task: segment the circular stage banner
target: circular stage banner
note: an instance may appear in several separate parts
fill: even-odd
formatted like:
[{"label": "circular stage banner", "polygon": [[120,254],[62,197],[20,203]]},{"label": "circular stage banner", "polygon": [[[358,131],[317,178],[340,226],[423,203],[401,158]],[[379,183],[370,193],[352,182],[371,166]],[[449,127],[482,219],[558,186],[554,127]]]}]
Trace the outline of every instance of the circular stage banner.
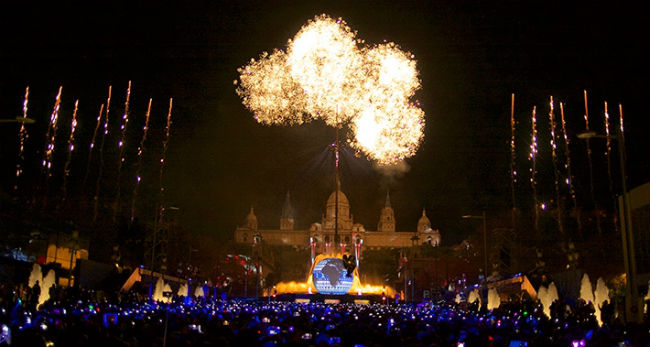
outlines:
[{"label": "circular stage banner", "polygon": [[316,289],[320,294],[332,294],[339,295],[346,294],[352,286],[353,282],[353,276],[348,276],[342,259],[338,258],[326,258],[317,263],[314,267],[312,273],[313,282]]}]

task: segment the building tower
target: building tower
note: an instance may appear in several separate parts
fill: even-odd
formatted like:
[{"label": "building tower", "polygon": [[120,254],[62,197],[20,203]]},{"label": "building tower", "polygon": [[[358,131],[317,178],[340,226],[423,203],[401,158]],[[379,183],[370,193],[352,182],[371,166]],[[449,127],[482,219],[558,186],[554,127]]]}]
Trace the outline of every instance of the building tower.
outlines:
[{"label": "building tower", "polygon": [[389,192],[387,192],[385,204],[381,211],[378,225],[377,230],[379,232],[395,232],[395,222],[394,211],[391,205],[390,199]]},{"label": "building tower", "polygon": [[287,192],[284,204],[283,204],[281,216],[280,221],[280,230],[294,230],[294,211],[291,204],[290,199],[290,194],[291,193]]},{"label": "building tower", "polygon": [[254,207],[253,209],[252,205],[249,213],[246,217],[245,222],[243,227],[248,229],[252,231],[256,231],[258,228],[258,223],[256,215],[254,213]]},{"label": "building tower", "polygon": [[441,242],[441,236],[439,230],[433,230],[431,227],[431,223],[426,214],[425,209],[423,209],[421,218],[419,219],[417,227],[417,235],[419,240],[421,244],[428,244],[432,246],[439,246]]}]

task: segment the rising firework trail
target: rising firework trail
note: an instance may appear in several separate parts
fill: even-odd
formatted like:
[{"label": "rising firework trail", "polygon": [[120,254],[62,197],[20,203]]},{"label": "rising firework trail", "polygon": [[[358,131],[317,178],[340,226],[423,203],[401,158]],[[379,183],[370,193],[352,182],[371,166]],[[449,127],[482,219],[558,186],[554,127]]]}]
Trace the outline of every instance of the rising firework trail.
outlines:
[{"label": "rising firework trail", "polygon": [[23,173],[24,155],[25,142],[29,138],[25,124],[27,119],[28,113],[29,87],[26,87],[23,105],[23,116],[20,121],[21,125],[19,132],[19,149],[18,160],[16,166],[16,180],[14,186],[14,191],[17,192],[18,188],[19,180]]},{"label": "rising firework trail", "polygon": [[85,187],[89,174],[91,164],[92,160],[92,154],[94,149],[99,128],[101,124],[101,120],[103,115],[104,104],[101,104],[93,134],[89,147],[88,157],[86,170],[81,185],[81,191],[83,191]]},{"label": "rising firework trail", "polygon": [[125,160],[124,153],[125,143],[125,139],[129,118],[129,102],[131,91],[131,81],[129,81],[127,90],[126,95],[124,112],[122,118],[122,123],[120,127],[121,134],[118,143],[119,155],[119,159],[117,175],[117,190],[116,197],[113,208],[113,222],[116,219],[119,209],[121,194],[121,171],[123,164]]},{"label": "rising firework trail", "polygon": [[419,107],[419,103],[410,101],[421,86],[414,57],[411,53],[403,51],[394,42],[370,46],[356,38],[356,32],[352,31],[341,18],[334,20],[325,14],[312,19],[288,42],[286,51],[276,49],[271,53],[263,53],[258,60],[252,59],[249,64],[239,69],[240,75],[236,90],[244,105],[253,112],[255,119],[262,124],[294,125],[321,118],[328,126],[339,127],[346,124],[351,131],[348,141],[349,145],[381,164],[392,164],[415,154],[423,137],[424,113]]},{"label": "rising firework trail", "polygon": [[[619,103],[619,118],[620,126],[619,124],[620,138],[619,143],[618,145],[622,147],[624,150],[625,146],[625,142],[624,123],[622,105],[623,104]],[[626,155],[625,151],[622,151],[622,156],[624,157],[622,161],[624,164],[626,161],[625,157]],[[627,180],[627,176],[625,174],[622,180],[626,181]],[[623,190],[623,194],[627,194],[627,193],[624,188]],[[623,171],[625,171],[625,168],[623,168]]]},{"label": "rising firework trail", "polygon": [[171,119],[172,113],[173,99],[170,98],[169,104],[169,108],[167,117],[167,121],[165,131],[165,137],[163,141],[163,148],[161,157],[160,161],[159,184],[159,203],[158,216],[159,222],[162,222],[163,220],[165,208],[164,207],[165,197],[164,192],[163,177],[169,140],[170,139]]},{"label": "rising firework trail", "polygon": [[63,194],[62,200],[65,202],[67,198],[67,183],[70,173],[70,167],[72,156],[75,146],[75,132],[77,124],[77,119],[76,121],[79,100],[76,100],[75,103],[71,123],[71,128],[69,137],[67,143],[67,154],[66,161],[64,165],[64,172],[62,188]]},{"label": "rising firework trail", "polygon": [[564,236],[564,228],[561,198],[560,195],[560,174],[558,169],[557,158],[557,142],[556,129],[554,109],[553,97],[551,95],[549,104],[550,108],[549,116],[550,132],[551,137],[550,141],[552,157],[552,161],[554,172],[554,181],[556,205],[558,227],[563,238]]},{"label": "rising firework trail", "polygon": [[52,174],[51,171],[53,160],[53,155],[55,148],[55,142],[58,124],[62,87],[61,85],[58,91],[52,113],[51,112],[48,128],[46,135],[46,143],[44,151],[44,157],[42,163],[42,171],[44,179],[43,198],[44,207],[47,203],[47,201],[49,186],[49,180]]},{"label": "rising firework trail", "polygon": [[565,179],[565,184],[568,186],[570,195],[572,200],[574,213],[575,215],[579,234],[583,233],[582,232],[582,226],[578,208],[576,194],[573,182],[571,166],[570,146],[570,141],[567,134],[565,118],[564,113],[564,104],[560,103],[561,118],[561,122],[564,144],[564,154],[566,159],[564,167],[567,175]]},{"label": "rising firework trail", "polygon": [[136,176],[136,180],[132,196],[131,210],[130,223],[134,223],[133,222],[135,216],[136,202],[138,194],[138,190],[141,180],[141,173],[142,167],[143,153],[145,148],[144,145],[146,140],[149,127],[149,123],[152,100],[150,97],[145,118],[145,123],[143,127],[143,133],[139,145],[137,152]]},{"label": "rising firework trail", "polygon": [[605,100],[604,105],[604,119],[606,135],[607,135],[606,142],[606,148],[605,155],[607,159],[607,171],[608,175],[609,191],[612,200],[614,210],[614,214],[613,218],[614,222],[614,226],[617,233],[619,232],[618,217],[618,211],[616,197],[614,191],[614,187],[612,173],[611,149],[610,126],[608,108],[608,104]]},{"label": "rising firework trail", "polygon": [[103,130],[102,134],[100,147],[99,152],[99,169],[97,179],[96,181],[95,194],[93,198],[93,222],[97,220],[99,205],[99,197],[101,180],[103,173],[104,160],[103,156],[105,139],[109,133],[109,114],[111,98],[112,86],[109,86],[108,95],[106,104],[106,108],[103,126]]},{"label": "rising firework trail", "polygon": [[539,208],[538,203],[536,173],[537,173],[536,166],[536,155],[538,150],[537,139],[537,130],[536,109],[535,105],[532,112],[531,121],[532,128],[531,135],[531,143],[530,148],[529,159],[531,162],[530,172],[531,174],[530,179],[532,190],[533,188],[534,208],[535,216],[534,223],[536,235],[539,237]]},{"label": "rising firework trail", "polygon": [[[341,186],[339,173],[340,155],[339,130],[339,126],[336,126],[336,136],[334,145],[335,157],[335,187],[336,191],[335,196],[335,204],[334,237],[334,242],[337,246],[340,242],[340,238],[338,233],[339,225],[339,191],[341,190]],[[344,247],[342,247],[341,254],[344,254]]]},{"label": "rising firework trail", "polygon": [[[586,139],[587,151],[587,155],[589,171],[590,183],[590,190],[591,198],[593,203],[596,216],[598,236],[602,235],[602,232],[600,216],[599,205],[596,199],[595,193],[593,167],[592,152],[589,138]],[[588,132],[590,131],[589,120],[588,103],[587,92],[588,91],[584,90],[584,99],[585,113],[584,117],[585,121],[585,131]]]},{"label": "rising firework trail", "polygon": [[517,181],[517,172],[515,168],[516,153],[515,150],[515,122],[514,113],[515,99],[515,95],[513,92],[511,95],[511,103],[510,126],[511,130],[510,151],[511,156],[510,161],[511,188],[512,212],[511,219],[512,217],[512,227],[516,229],[516,207],[515,192],[515,188]]},{"label": "rising firework trail", "polygon": [[619,128],[621,137],[624,139],[624,133],[625,135],[624,128],[624,121],[623,117],[622,104],[619,103]]},{"label": "rising firework trail", "polygon": [[167,121],[165,131],[165,136],[163,140],[163,147],[160,161],[159,182],[159,199],[156,208],[156,216],[154,222],[154,228],[152,237],[151,262],[152,269],[154,269],[155,261],[155,252],[158,240],[158,232],[159,226],[163,223],[165,212],[165,200],[163,178],[168,144],[170,136],[171,122],[173,99],[170,98],[169,105],[169,109],[167,117]]}]

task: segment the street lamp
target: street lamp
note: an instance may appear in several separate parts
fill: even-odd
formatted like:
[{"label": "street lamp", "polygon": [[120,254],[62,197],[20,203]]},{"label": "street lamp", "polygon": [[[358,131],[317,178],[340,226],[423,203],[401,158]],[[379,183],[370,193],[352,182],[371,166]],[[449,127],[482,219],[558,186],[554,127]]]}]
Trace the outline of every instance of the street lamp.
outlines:
[{"label": "street lamp", "polygon": [[256,251],[254,255],[255,256],[256,256],[255,262],[256,272],[256,277],[255,294],[256,298],[259,298],[259,294],[260,274],[260,249],[255,248],[255,246],[261,246],[262,241],[263,239],[262,235],[258,233],[254,236],[254,240],[253,247],[254,247]]},{"label": "street lamp", "polygon": [[591,138],[614,139],[618,141],[619,161],[621,178],[622,196],[621,202],[622,208],[623,218],[620,218],[624,264],[627,284],[626,289],[626,320],[629,322],[641,322],[641,314],[640,305],[636,280],[636,261],[632,228],[629,197],[627,189],[626,177],[625,144],[623,134],[620,132],[615,135],[601,135],[591,131],[577,134],[578,138],[586,140]]},{"label": "street lamp", "polygon": [[[415,287],[415,268],[413,265],[411,268],[411,281],[410,279],[411,287],[411,302],[414,302],[415,296],[414,297]],[[417,246],[420,239],[417,234],[411,238],[412,244],[412,251]],[[415,252],[413,252],[411,256],[412,260],[415,259]]]},{"label": "street lamp", "polygon": [[463,215],[462,218],[465,219],[481,219],[483,222],[483,226],[484,260],[484,281],[486,285],[487,283],[488,272],[487,249],[487,236],[486,213],[484,210],[480,216],[474,215]]}]

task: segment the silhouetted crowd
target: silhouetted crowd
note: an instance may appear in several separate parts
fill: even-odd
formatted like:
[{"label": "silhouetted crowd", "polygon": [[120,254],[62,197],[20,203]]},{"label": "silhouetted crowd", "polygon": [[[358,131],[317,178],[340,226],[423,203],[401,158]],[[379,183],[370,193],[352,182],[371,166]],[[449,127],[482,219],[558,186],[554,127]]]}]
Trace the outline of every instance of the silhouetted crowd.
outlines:
[{"label": "silhouetted crowd", "polygon": [[556,301],[551,308],[551,317],[546,317],[540,304],[527,299],[505,302],[497,309],[489,311],[475,303],[466,303],[372,304],[368,305],[283,302],[268,300],[251,300],[212,298],[187,299],[175,296],[170,303],[160,303],[132,292],[109,298],[92,291],[58,288],[51,291],[51,299],[36,309],[33,289],[9,288],[2,284],[1,312],[2,336],[1,343],[16,346],[208,346],[335,346],[507,346],[650,346],[650,327],[647,316],[643,324],[623,324],[608,303],[601,308],[603,324],[599,328],[592,303]]}]

